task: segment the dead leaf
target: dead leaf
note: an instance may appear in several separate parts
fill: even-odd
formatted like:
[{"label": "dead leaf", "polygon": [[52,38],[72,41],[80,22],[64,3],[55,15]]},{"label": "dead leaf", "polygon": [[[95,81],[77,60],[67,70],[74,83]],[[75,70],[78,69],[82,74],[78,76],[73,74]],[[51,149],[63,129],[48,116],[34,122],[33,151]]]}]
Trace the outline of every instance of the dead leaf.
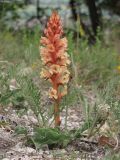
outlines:
[{"label": "dead leaf", "polygon": [[98,139],[98,144],[103,146],[107,146],[106,145],[112,148],[114,148],[116,144],[114,139],[103,135]]}]

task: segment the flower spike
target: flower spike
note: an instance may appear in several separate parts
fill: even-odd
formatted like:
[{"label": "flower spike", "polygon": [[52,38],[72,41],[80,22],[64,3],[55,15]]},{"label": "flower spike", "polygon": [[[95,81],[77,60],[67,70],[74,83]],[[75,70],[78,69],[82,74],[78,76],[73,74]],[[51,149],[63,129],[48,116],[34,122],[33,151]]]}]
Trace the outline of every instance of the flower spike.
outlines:
[{"label": "flower spike", "polygon": [[[44,31],[44,37],[41,37],[40,43],[41,43],[40,51],[41,59],[43,64],[43,68],[41,72],[41,77],[50,82],[52,86],[49,91],[49,98],[51,98],[54,102],[54,111],[55,125],[57,128],[60,124],[61,123],[60,119],[59,106],[61,98],[67,94],[67,84],[69,81],[70,73],[67,68],[67,67],[70,63],[69,56],[67,53],[67,40],[64,36],[64,38],[62,38],[63,32],[62,23],[60,19],[60,17],[56,11],[54,11],[51,16],[47,24],[47,26],[45,30]],[[62,90],[58,89],[60,88],[61,85],[63,88]]]}]

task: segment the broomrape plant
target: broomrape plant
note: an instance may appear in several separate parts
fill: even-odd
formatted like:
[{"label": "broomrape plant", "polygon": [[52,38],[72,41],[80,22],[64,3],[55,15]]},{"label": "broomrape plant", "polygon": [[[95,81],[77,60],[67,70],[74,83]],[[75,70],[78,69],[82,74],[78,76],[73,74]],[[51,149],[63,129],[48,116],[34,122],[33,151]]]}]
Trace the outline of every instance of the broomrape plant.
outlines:
[{"label": "broomrape plant", "polygon": [[51,16],[47,24],[47,26],[45,30],[44,31],[44,37],[41,37],[40,43],[41,43],[40,51],[42,63],[43,63],[43,67],[41,73],[41,77],[50,82],[52,86],[49,90],[48,95],[49,93],[49,98],[51,98],[53,100],[54,104],[54,113],[55,127],[61,126],[60,125],[61,122],[60,117],[60,102],[63,96],[65,96],[67,93],[67,84],[69,81],[70,76],[70,72],[68,71],[67,67],[70,63],[69,57],[67,53],[67,40],[64,36],[64,38],[62,38],[63,32],[62,24],[59,16],[57,12],[55,11],[54,11]]}]

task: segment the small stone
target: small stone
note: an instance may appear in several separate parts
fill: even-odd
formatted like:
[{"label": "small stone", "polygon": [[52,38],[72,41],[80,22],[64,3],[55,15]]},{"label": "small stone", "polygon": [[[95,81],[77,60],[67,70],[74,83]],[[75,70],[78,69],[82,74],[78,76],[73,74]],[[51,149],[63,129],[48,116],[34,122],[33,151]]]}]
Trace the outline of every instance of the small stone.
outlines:
[{"label": "small stone", "polygon": [[29,116],[30,121],[34,124],[37,124],[38,123],[37,119],[32,116]]},{"label": "small stone", "polygon": [[26,148],[25,149],[26,153],[35,153],[37,151],[35,149],[28,147]]},{"label": "small stone", "polygon": [[27,112],[28,116],[33,116],[34,114],[34,113],[30,108]]},{"label": "small stone", "polygon": [[43,155],[43,150],[39,150],[38,154],[41,155]]},{"label": "small stone", "polygon": [[49,154],[51,155],[47,155],[46,158],[53,159],[53,155]]},{"label": "small stone", "polygon": [[28,121],[28,116],[27,115],[23,115],[22,118],[27,121]]},{"label": "small stone", "polygon": [[64,154],[68,152],[64,149],[61,149],[61,153]]},{"label": "small stone", "polygon": [[16,79],[11,79],[9,85],[9,86],[10,91],[17,90],[15,89],[20,89],[20,85],[17,83]]},{"label": "small stone", "polygon": [[51,153],[48,151],[44,151],[44,154],[48,154],[47,155]]},{"label": "small stone", "polygon": [[13,151],[9,151],[6,153],[6,157],[7,155],[9,157],[14,155],[14,152]]}]

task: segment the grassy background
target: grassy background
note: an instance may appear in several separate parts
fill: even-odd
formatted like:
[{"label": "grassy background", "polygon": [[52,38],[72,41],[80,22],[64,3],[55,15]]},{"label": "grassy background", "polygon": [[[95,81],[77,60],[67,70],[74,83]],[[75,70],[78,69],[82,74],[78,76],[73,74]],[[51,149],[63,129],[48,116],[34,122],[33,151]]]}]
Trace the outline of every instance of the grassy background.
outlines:
[{"label": "grassy background", "polygon": [[[89,46],[86,40],[79,39],[77,40],[73,39],[72,33],[69,34],[67,34],[68,40],[68,53],[71,58],[71,65],[70,67],[72,79],[69,85],[69,89],[70,91],[67,98],[64,100],[70,105],[78,103],[78,99],[81,99],[79,94],[85,94],[82,92],[91,92],[95,95],[99,95],[103,101],[119,101],[119,88],[120,90],[119,83],[119,78],[120,74],[118,69],[117,69],[120,64],[120,58],[118,52],[113,45],[112,41],[107,46],[104,41],[97,39],[95,46]],[[1,74],[4,72],[9,75],[9,78],[21,79],[21,73],[25,74],[24,73],[25,68],[28,68],[28,72],[32,69],[31,76],[35,75],[39,78],[39,73],[41,69],[41,64],[39,52],[39,46],[40,32],[37,27],[34,32],[30,32],[25,30],[19,33],[13,33],[6,31],[0,33],[0,66]],[[2,75],[0,80],[2,81]]]},{"label": "grassy background", "polygon": [[[83,114],[85,118],[86,123],[89,127],[90,122],[95,120],[92,116],[95,107],[97,113],[97,106],[107,104],[109,105],[112,113],[111,122],[117,120],[120,122],[120,105],[119,101],[120,97],[120,70],[117,68],[120,64],[120,57],[117,49],[112,41],[110,41],[109,45],[104,42],[106,41],[97,38],[96,44],[92,46],[88,45],[87,40],[85,39],[73,39],[73,35],[74,34],[70,33],[66,35],[68,39],[68,53],[71,59],[71,64],[70,69],[72,78],[69,84],[69,92],[67,96],[63,100],[62,105],[62,109],[64,106],[73,107],[78,107],[82,108]],[[13,33],[5,30],[5,31],[0,33],[0,96],[0,103],[6,105],[11,102],[15,105],[21,107],[21,110],[25,109],[24,100],[27,100],[29,103],[29,107],[33,109],[37,117],[38,110],[40,111],[40,98],[39,89],[42,93],[44,88],[46,92],[48,89],[48,84],[42,81],[41,80],[39,74],[41,70],[41,63],[39,51],[39,40],[41,35],[40,31],[37,27],[34,32],[30,32],[26,30],[24,30],[18,33]],[[20,92],[14,93],[11,97],[11,92],[9,92],[9,84],[11,79],[15,79],[19,83],[21,87]],[[43,125],[47,124],[47,119],[43,119]],[[116,130],[118,134],[120,126]],[[31,83],[31,79],[33,80]]]}]

